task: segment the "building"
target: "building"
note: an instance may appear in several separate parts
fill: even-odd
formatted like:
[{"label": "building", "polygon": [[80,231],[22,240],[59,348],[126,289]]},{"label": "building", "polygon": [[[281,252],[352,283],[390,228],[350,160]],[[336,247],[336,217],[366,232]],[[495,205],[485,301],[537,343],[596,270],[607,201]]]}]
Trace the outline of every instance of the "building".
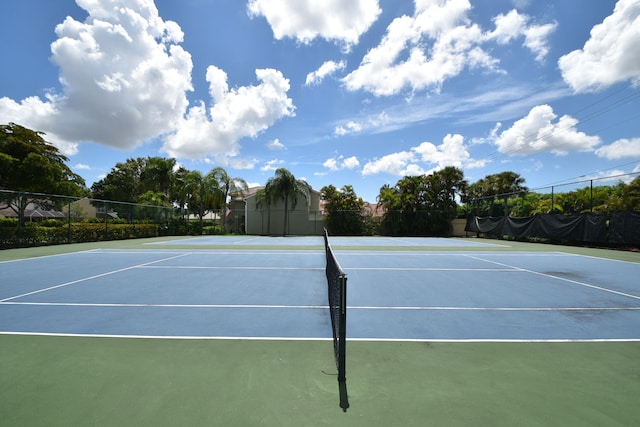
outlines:
[{"label": "building", "polygon": [[[38,222],[49,219],[59,220],[63,220],[67,219],[67,215],[62,212],[55,210],[45,210],[38,206],[32,203],[29,203],[23,213],[23,222]],[[18,218],[18,214],[11,208],[0,209],[0,218]]]},{"label": "building", "polygon": [[107,202],[99,201],[85,197],[74,201],[69,205],[65,205],[62,211],[66,214],[71,210],[71,216],[74,220],[79,221],[89,218],[103,218],[114,219],[118,218],[118,213],[114,211],[108,204]]},{"label": "building", "polygon": [[226,225],[235,233],[257,235],[322,235],[324,226],[324,212],[322,211],[321,193],[310,188],[308,196],[301,192],[297,194],[297,201],[295,209],[291,209],[291,200],[289,201],[288,218],[288,224],[285,231],[285,221],[284,200],[278,200],[269,204],[261,197],[264,187],[252,187],[247,191],[233,195],[230,204],[230,210],[227,216]]}]

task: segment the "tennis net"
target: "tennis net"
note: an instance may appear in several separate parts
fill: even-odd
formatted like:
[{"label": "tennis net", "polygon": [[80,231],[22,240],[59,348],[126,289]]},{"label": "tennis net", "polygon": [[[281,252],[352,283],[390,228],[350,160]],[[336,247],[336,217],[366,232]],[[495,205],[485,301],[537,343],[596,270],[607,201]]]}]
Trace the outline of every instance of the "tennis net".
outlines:
[{"label": "tennis net", "polygon": [[327,230],[324,228],[324,238],[326,257],[326,274],[328,285],[328,291],[329,305],[333,335],[334,349],[336,364],[338,371],[338,381],[342,382],[346,381],[346,314],[347,278],[346,274],[338,262],[330,245]]}]

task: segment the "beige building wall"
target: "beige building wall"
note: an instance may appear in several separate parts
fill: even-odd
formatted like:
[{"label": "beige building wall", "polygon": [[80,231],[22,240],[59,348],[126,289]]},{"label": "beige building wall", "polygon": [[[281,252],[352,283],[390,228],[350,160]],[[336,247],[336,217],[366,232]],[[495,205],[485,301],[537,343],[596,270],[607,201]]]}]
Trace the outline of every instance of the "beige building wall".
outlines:
[{"label": "beige building wall", "polygon": [[291,210],[291,205],[289,201],[289,212],[288,229],[285,231],[285,222],[284,201],[280,200],[270,206],[258,206],[256,194],[260,188],[248,190],[243,200],[235,199],[231,201],[231,211],[227,221],[234,232],[258,235],[321,235],[324,227],[324,216],[320,209],[320,193],[314,190],[310,190],[310,199],[305,198],[302,193],[298,194],[298,199],[295,209]]}]

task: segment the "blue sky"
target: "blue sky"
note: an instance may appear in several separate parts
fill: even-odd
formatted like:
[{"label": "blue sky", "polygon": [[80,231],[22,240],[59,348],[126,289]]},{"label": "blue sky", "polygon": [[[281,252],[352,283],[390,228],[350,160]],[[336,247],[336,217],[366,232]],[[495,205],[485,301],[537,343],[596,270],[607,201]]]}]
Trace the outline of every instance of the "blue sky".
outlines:
[{"label": "blue sky", "polygon": [[47,138],[69,157],[71,168],[85,178],[88,186],[105,176],[116,163],[133,157],[174,156],[186,168],[207,172],[218,166],[254,185],[262,185],[282,166],[318,190],[326,185],[351,185],[364,200],[374,202],[382,185],[396,183],[402,176],[429,173],[449,165],[461,168],[469,182],[510,169],[522,175],[530,188],[640,171],[640,0],[449,0],[180,0],[26,0],[0,2],[3,65],[0,69],[0,123],[15,122],[47,133]]}]

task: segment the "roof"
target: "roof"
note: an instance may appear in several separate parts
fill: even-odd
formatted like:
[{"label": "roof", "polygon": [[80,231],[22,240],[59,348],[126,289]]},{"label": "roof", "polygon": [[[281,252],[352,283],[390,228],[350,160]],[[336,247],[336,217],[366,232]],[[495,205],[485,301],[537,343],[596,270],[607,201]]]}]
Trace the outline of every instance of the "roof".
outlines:
[{"label": "roof", "polygon": [[[62,219],[67,218],[65,214],[59,211],[51,210],[44,210],[40,208],[36,208],[32,209],[27,209],[24,211],[23,218],[40,219]],[[9,218],[17,218],[18,216],[14,210],[10,208],[6,208],[4,209],[0,209],[0,215]]]},{"label": "roof", "polygon": [[[261,190],[265,188],[264,186],[255,186],[257,187],[252,187],[244,191],[240,192],[233,193],[231,196],[231,201],[238,201],[242,200],[245,201],[250,198],[255,197],[257,193]],[[320,192],[309,187],[309,191],[312,193],[320,194]]]}]

